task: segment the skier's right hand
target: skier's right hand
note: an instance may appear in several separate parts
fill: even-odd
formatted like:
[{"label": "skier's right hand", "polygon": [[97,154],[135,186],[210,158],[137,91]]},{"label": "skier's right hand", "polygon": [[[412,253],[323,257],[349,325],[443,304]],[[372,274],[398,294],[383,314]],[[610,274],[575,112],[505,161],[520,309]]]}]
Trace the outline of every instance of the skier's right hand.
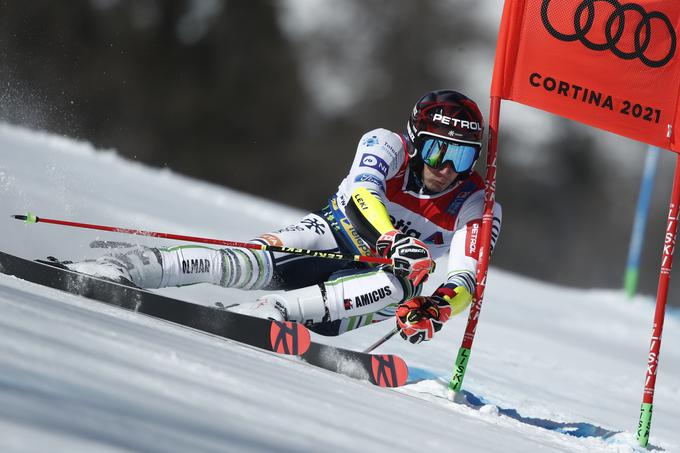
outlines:
[{"label": "skier's right hand", "polygon": [[396,320],[400,335],[404,339],[414,344],[431,340],[435,332],[439,331],[451,315],[451,307],[447,301],[436,295],[428,297],[419,296],[406,301],[398,306],[396,312]]},{"label": "skier's right hand", "polygon": [[428,277],[435,269],[435,264],[426,245],[418,239],[404,234],[397,230],[392,230],[380,236],[376,243],[376,250],[380,256],[387,258],[391,258],[393,262],[393,268],[395,275],[406,278],[411,281],[414,286],[424,283]]}]

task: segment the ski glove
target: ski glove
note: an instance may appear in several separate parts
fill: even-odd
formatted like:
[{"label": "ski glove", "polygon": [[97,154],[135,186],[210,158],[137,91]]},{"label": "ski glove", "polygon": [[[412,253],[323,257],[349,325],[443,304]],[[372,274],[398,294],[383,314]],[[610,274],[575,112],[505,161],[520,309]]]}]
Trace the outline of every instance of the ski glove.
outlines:
[{"label": "ski glove", "polygon": [[395,275],[406,278],[411,281],[414,286],[424,283],[435,268],[435,264],[426,245],[418,239],[404,234],[397,230],[393,230],[381,235],[376,242],[376,250],[381,257],[393,259],[393,270]]},{"label": "ski glove", "polygon": [[456,290],[462,290],[467,293],[462,286],[454,289],[444,285],[437,289],[433,295],[428,297],[421,296],[413,298],[399,305],[396,312],[396,320],[400,335],[404,339],[414,344],[431,340],[435,332],[438,332],[453,313],[452,306],[449,302],[456,298]]}]

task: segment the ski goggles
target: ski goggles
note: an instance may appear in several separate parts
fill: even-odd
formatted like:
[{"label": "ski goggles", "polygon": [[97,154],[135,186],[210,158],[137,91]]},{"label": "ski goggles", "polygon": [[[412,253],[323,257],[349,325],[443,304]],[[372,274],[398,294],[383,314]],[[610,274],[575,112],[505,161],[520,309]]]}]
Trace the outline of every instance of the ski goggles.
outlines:
[{"label": "ski goggles", "polygon": [[424,140],[420,150],[421,157],[425,164],[436,169],[441,169],[449,162],[453,169],[458,173],[470,171],[475,162],[478,155],[478,147],[449,141],[443,139],[429,137]]}]

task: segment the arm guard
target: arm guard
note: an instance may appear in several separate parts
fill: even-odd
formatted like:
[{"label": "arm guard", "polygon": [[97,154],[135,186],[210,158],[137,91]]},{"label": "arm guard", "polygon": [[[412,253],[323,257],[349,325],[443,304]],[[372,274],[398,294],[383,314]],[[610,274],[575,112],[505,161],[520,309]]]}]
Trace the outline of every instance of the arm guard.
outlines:
[{"label": "arm guard", "polygon": [[433,296],[440,298],[449,304],[451,308],[451,316],[455,315],[463,311],[472,301],[472,294],[463,286],[458,286],[454,288],[452,284],[448,283],[441,286],[434,292]]},{"label": "arm guard", "polygon": [[385,233],[395,229],[384,205],[379,198],[364,187],[358,187],[352,193],[352,195],[345,208],[345,214],[363,240],[373,247],[380,236]]}]

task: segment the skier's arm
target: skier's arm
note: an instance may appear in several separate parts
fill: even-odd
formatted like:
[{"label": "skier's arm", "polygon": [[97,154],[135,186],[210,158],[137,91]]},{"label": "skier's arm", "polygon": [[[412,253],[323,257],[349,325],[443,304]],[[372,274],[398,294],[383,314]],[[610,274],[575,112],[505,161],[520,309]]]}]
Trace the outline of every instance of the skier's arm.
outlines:
[{"label": "skier's arm", "polygon": [[353,163],[347,178],[346,194],[348,199],[345,209],[345,213],[357,232],[370,246],[374,246],[378,238],[383,234],[394,229],[385,206],[385,189],[387,180],[395,176],[404,162],[405,156],[404,145],[399,135],[385,129],[375,129],[363,135],[359,143]]},{"label": "skier's arm", "polygon": [[353,163],[347,178],[345,214],[363,240],[374,248],[378,239],[384,234],[395,230],[386,208],[386,188],[387,180],[395,176],[404,163],[406,151],[402,140],[400,136],[386,129],[375,129],[363,135],[359,143]]},{"label": "skier's arm", "polygon": [[376,193],[370,191],[364,187],[357,187],[353,191],[349,200],[345,208],[345,213],[359,235],[369,244],[374,246],[380,236],[395,229],[390,219],[386,208],[382,201]]},{"label": "skier's arm", "polygon": [[[483,191],[478,191],[469,197],[462,206],[457,221],[458,227],[453,236],[450,248],[447,280],[428,297],[419,296],[409,300],[398,306],[396,314],[397,322],[401,337],[413,343],[430,340],[450,317],[464,310],[470,303],[475,290],[477,262],[479,258],[479,245],[483,207]],[[496,203],[494,209],[494,215],[492,227],[491,248],[493,249],[499,234],[501,221],[501,206]]]},{"label": "skier's arm", "polygon": [[[476,274],[481,236],[481,228],[484,205],[483,191],[480,190],[469,197],[462,206],[456,223],[457,227],[450,245],[446,282],[437,290],[441,295],[452,307],[453,315],[463,311],[470,303],[476,287]],[[491,250],[493,250],[500,231],[502,215],[501,205],[495,202],[491,236]],[[451,295],[452,290],[455,294]]]},{"label": "skier's arm", "polygon": [[374,245],[379,256],[392,259],[393,263],[392,267],[395,275],[406,278],[416,287],[426,281],[430,273],[434,271],[435,266],[428,248],[425,243],[416,238],[407,235],[394,228],[385,207],[376,196],[361,186],[353,192],[351,199],[346,207],[346,214],[361,237]]},{"label": "skier's arm", "polygon": [[345,206],[345,214],[360,237],[377,251],[379,255],[393,260],[394,273],[409,280],[416,287],[423,282],[434,269],[434,262],[426,245],[419,239],[407,236],[394,227],[386,208],[385,186],[388,179],[395,176],[404,163],[406,152],[404,143],[398,135],[384,129],[377,129],[362,136],[354,162],[348,178],[350,190],[348,200]]}]

